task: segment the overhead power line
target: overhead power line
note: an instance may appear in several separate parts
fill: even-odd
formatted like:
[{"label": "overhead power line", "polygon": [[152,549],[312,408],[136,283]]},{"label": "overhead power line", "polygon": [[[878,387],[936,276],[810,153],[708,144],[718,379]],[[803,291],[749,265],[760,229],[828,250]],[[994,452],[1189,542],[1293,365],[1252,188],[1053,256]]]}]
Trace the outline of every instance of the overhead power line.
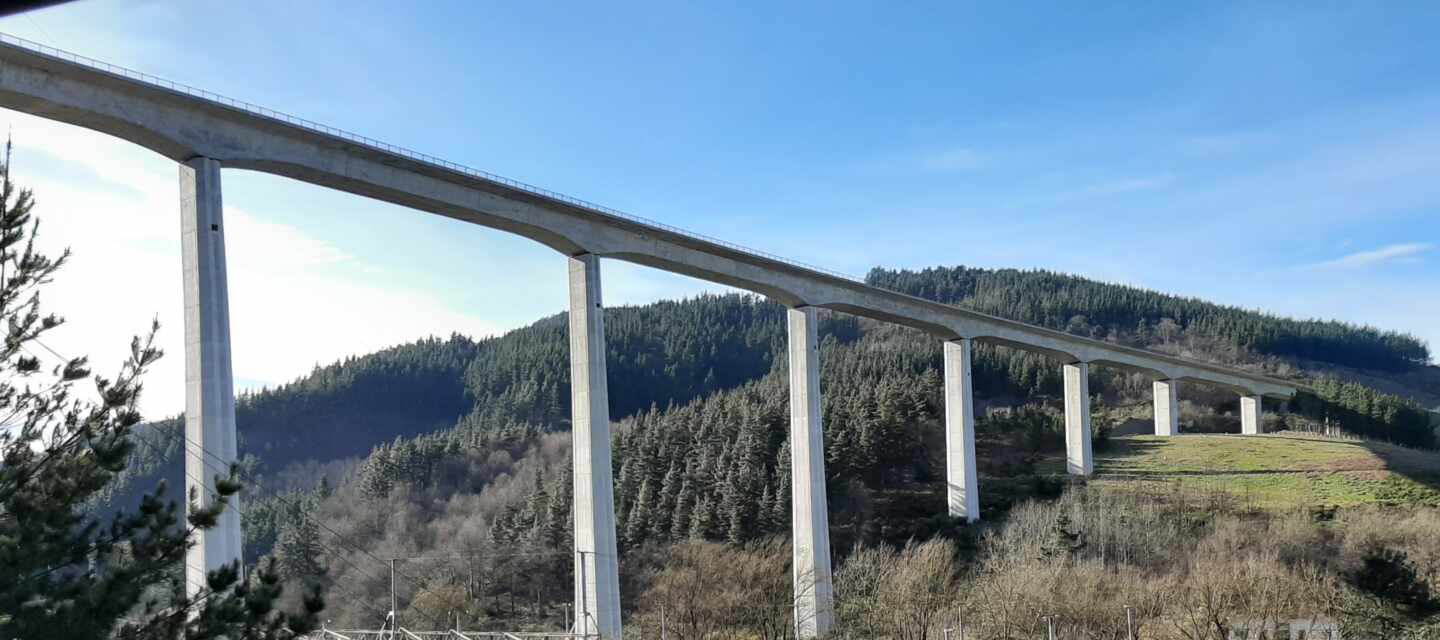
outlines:
[{"label": "overhead power line", "polygon": [[[360,553],[391,569],[395,574],[412,582],[420,593],[426,593],[462,610],[468,607],[462,603],[457,603],[447,595],[428,589],[420,579],[405,573],[367,549],[350,541],[347,537],[318,518],[313,518],[318,527],[328,532],[346,549]],[[224,473],[229,473],[233,464],[200,444],[189,440],[183,433],[170,433],[170,437],[179,440],[186,452],[196,452],[215,461]],[[137,431],[132,431],[131,435],[161,456],[166,456],[165,450],[147,439]],[[326,551],[368,577],[376,577],[359,568],[342,553],[337,553],[327,546]],[[235,473],[245,483],[257,487],[261,484],[238,466],[233,466]],[[278,492],[271,495],[286,502],[288,506],[305,507],[295,498]],[[546,553],[526,553],[504,554],[508,556],[532,556],[536,557],[568,555],[563,552]],[[68,363],[70,360],[36,338],[35,342],[57,358]],[[415,609],[433,624],[444,626],[437,618],[422,609]],[[207,486],[192,475],[187,468],[185,475],[189,481],[201,487]],[[244,509],[234,502],[226,506],[235,509],[244,518]],[[399,560],[414,559],[433,559],[423,556],[417,556],[410,558],[395,558]],[[324,547],[323,541],[316,541]]]},{"label": "overhead power line", "polygon": [[[317,539],[316,543],[322,547],[332,557],[340,560],[353,568],[363,576],[374,579],[376,575],[368,572],[351,562],[346,554],[337,552],[335,548],[325,544],[323,540]],[[166,455],[166,451],[146,437],[138,432],[132,432],[135,440],[157,454],[162,456]],[[351,596],[351,601],[373,612],[380,612],[374,606],[361,599],[354,597],[353,591],[345,588],[337,581],[331,584],[338,587]],[[237,503],[229,503],[226,508],[235,508],[244,518],[245,510]],[[191,482],[201,486],[205,486],[186,470],[185,475]],[[435,619],[427,612],[420,612],[434,623]],[[197,568],[187,562],[186,566],[194,569]]]},{"label": "overhead power line", "polygon": [[[191,442],[181,434],[170,434],[172,438],[177,437],[187,453],[193,445],[196,451],[219,462],[225,473],[229,473],[230,465],[217,455],[197,443]],[[150,440],[145,433],[133,429],[130,433],[134,440],[163,458],[168,455],[165,449]],[[316,541],[330,556],[341,560],[366,577],[375,578],[375,575],[365,571],[350,561],[346,553],[337,553],[334,548],[317,539]],[[374,557],[366,550],[348,542],[342,534],[316,518],[317,525],[330,533],[344,546],[353,551],[358,551]],[[72,361],[65,356],[38,339],[32,340],[63,363]],[[335,581],[331,583],[352,595],[353,602],[373,612],[377,611],[374,606],[353,597],[353,593]],[[205,487],[206,483],[195,477],[187,467],[183,472],[187,480],[199,487]],[[428,612],[416,609],[433,624],[439,624],[439,620]],[[236,502],[228,503],[227,508],[235,508],[242,518],[245,514],[244,509]],[[286,496],[277,493],[276,497],[285,501]],[[186,568],[197,569],[186,560]],[[26,347],[28,353],[35,357],[40,357]],[[292,506],[304,506],[292,502]],[[237,466],[236,473],[241,473]]]},{"label": "overhead power line", "polygon": [[[313,518],[316,525],[334,536],[341,545],[352,551],[368,556],[379,564],[389,566],[389,561],[381,558],[365,548],[348,540],[346,536],[333,528],[318,518]],[[422,581],[394,568],[395,574],[412,582],[419,592],[429,594],[461,609],[467,608],[464,604],[458,603],[446,595],[427,589]],[[191,446],[196,451],[225,465],[228,472],[229,463],[202,445],[191,441],[182,434],[177,433],[170,436],[180,440],[189,451]],[[290,506],[305,508],[296,498],[275,492],[274,497],[286,502]],[[258,487],[260,483],[236,466],[235,471],[242,481]],[[417,607],[417,610],[434,624],[440,624],[439,619]],[[348,563],[348,559],[342,554],[332,554]],[[243,518],[243,509],[238,509]]]}]

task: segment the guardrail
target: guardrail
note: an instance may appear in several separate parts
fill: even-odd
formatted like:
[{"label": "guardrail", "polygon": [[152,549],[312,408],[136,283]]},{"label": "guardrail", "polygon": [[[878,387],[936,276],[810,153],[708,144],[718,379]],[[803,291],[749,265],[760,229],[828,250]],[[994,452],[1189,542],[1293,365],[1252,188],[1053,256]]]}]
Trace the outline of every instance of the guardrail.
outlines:
[{"label": "guardrail", "polygon": [[493,631],[464,631],[456,629],[433,631],[416,631],[401,627],[397,629],[331,629],[323,627],[321,629],[302,636],[304,640],[496,640],[599,640],[599,634],[585,634],[566,632],[515,632]]},{"label": "guardrail", "polygon": [[[762,251],[677,227],[460,164],[249,103],[4,33],[0,33],[0,46],[8,46],[147,85],[156,89],[175,93],[220,107],[232,109],[352,143],[371,149],[465,176],[504,186],[531,195],[578,208],[589,214],[626,222],[640,227],[702,242],[744,255],[786,265],[820,275],[865,285],[863,278]],[[1264,375],[1200,361],[1193,362],[1142,349],[1132,349],[1081,337],[1064,336],[1100,347],[1132,351],[1145,356],[1179,362],[1226,374],[1268,381]],[[1062,335],[1060,331],[1031,326],[973,311],[966,311],[998,322],[1009,323],[1034,330]],[[1296,386],[1292,383],[1277,380],[1277,385]],[[881,287],[866,285],[878,290],[889,291]]]},{"label": "guardrail", "polygon": [[0,42],[90,68],[268,118],[403,157],[473,177],[497,183],[535,195],[579,207],[593,213],[619,219],[725,247],[731,250],[856,282],[864,282],[863,278],[726,241],[721,239],[691,231],[489,172],[477,169],[354,133],[162,78],[1,32]]}]

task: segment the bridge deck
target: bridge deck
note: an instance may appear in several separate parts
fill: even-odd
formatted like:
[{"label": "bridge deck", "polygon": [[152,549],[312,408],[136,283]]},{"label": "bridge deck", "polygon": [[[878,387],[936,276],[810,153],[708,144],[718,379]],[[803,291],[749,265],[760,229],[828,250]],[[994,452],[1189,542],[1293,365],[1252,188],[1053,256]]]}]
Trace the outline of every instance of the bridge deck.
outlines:
[{"label": "bridge deck", "polygon": [[216,159],[226,167],[257,170],[519,234],[568,255],[588,253],[637,263],[763,294],[789,306],[817,306],[922,329],[944,339],[971,338],[1051,355],[1066,362],[1090,362],[1143,372],[1161,379],[1193,380],[1229,388],[1246,395],[1292,396],[1301,385],[1233,368],[1103,342],[983,314],[879,288],[838,273],[700,235],[530,185],[204,91],[0,34],[0,106],[84,127],[126,139],[180,162],[199,156]]}]

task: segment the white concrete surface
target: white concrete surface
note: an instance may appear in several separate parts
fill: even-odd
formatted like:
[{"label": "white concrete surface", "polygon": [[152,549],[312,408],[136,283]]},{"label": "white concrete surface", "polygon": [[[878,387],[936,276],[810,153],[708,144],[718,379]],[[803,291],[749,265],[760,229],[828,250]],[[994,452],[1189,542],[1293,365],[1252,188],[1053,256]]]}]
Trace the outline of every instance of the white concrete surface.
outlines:
[{"label": "white concrete surface", "polygon": [[1174,380],[1154,380],[1153,385],[1153,397],[1154,405],[1153,416],[1156,436],[1173,436],[1179,434],[1179,407],[1177,395],[1179,382]]},{"label": "white concrete surface", "polygon": [[[196,158],[179,166],[186,378],[185,440],[186,496],[194,492],[202,508],[214,503],[216,477],[228,477],[237,452],[230,337],[220,163],[210,158]],[[193,595],[206,585],[205,573],[241,559],[242,549],[239,496],[232,496],[216,527],[198,532],[195,545],[186,552],[186,591]]]},{"label": "white concrete surface", "polygon": [[[346,136],[331,130],[233,106],[7,43],[0,43],[0,106],[118,136],[183,163],[205,156],[233,168],[261,171],[498,229],[530,238],[574,258],[571,264],[572,397],[575,429],[576,533],[577,555],[577,611],[594,611],[592,626],[607,637],[619,637],[620,629],[603,337],[596,255],[615,258],[761,293],[793,309],[790,313],[797,597],[808,619],[800,621],[803,635],[824,634],[832,618],[814,318],[814,308],[821,307],[921,329],[947,341],[970,339],[1046,354],[1072,364],[1065,366],[1067,455],[1072,474],[1092,472],[1087,362],[1142,372],[1160,379],[1197,381],[1234,390],[1252,402],[1249,423],[1258,432],[1260,395],[1292,396],[1297,384],[1214,364],[1121,346],[987,315],[883,289],[668,228],[616,216],[595,207]],[[187,409],[187,433],[193,416],[198,438],[209,416],[227,415],[234,434],[228,348],[223,355],[224,382],[220,381],[219,353],[204,352],[202,339],[190,355],[196,409]],[[187,275],[211,278],[210,295],[196,287],[193,300],[224,309],[223,258],[218,263],[219,298],[213,298],[215,267],[206,268],[202,243],[195,243],[196,269],[187,257]],[[187,331],[201,332],[198,310],[190,327],[191,286],[187,280]],[[217,448],[234,458],[233,436],[217,436]],[[226,400],[200,392],[224,386]],[[204,554],[219,553],[219,542],[204,545]],[[966,475],[967,503],[976,488]],[[219,218],[218,177],[213,210]],[[194,243],[204,234],[190,233]]]},{"label": "white concrete surface", "polygon": [[944,386],[946,430],[947,500],[949,516],[974,522],[979,520],[979,497],[975,445],[975,422],[971,367],[972,355],[972,344],[969,338],[944,342]]},{"label": "white concrete surface", "polygon": [[822,307],[922,329],[944,339],[970,338],[1051,355],[1065,361],[1081,361],[1145,372],[1163,379],[1199,380],[1247,394],[1291,396],[1296,384],[1226,367],[1117,345],[987,315],[878,288],[669,229],[609,215],[597,209],[345,138],[330,131],[302,126],[0,42],[0,106],[113,134],[182,162],[196,156],[212,157],[229,167],[257,170],[353,193],[514,233],[537,241],[568,255],[587,253],[629,261],[761,293],[791,307]]},{"label": "white concrete surface", "polygon": [[819,381],[819,347],[815,307],[788,309],[788,351],[791,419],[790,428],[792,491],[792,562],[795,602],[795,627],[800,638],[814,638],[827,635],[833,626],[833,598],[823,435]]},{"label": "white concrete surface", "polygon": [[573,481],[573,533],[576,556],[575,560],[574,628],[577,633],[598,634],[605,640],[619,640],[622,636],[617,546],[615,526],[607,372],[599,257],[586,254],[569,258],[569,324],[571,376]]},{"label": "white concrete surface", "polygon": [[1262,410],[1261,396],[1247,395],[1242,397],[1240,401],[1240,408],[1242,427],[1242,434],[1249,435],[1257,435],[1263,433]]},{"label": "white concrete surface", "polygon": [[1067,458],[1067,472],[1073,475],[1088,476],[1093,473],[1093,465],[1090,399],[1088,380],[1089,366],[1086,362],[1066,363],[1063,368],[1065,415],[1065,427]]}]

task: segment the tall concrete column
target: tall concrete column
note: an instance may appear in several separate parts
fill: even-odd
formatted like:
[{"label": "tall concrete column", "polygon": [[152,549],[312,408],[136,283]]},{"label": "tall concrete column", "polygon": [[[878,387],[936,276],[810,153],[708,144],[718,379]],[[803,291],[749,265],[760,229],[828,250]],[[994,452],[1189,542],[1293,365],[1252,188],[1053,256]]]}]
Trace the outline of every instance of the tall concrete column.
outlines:
[{"label": "tall concrete column", "polygon": [[1241,397],[1240,408],[1242,427],[1242,434],[1249,435],[1256,435],[1263,433],[1262,416],[1262,406],[1261,397],[1257,395],[1247,395]]},{"label": "tall concrete column", "polygon": [[[179,166],[184,316],[186,400],[185,418],[187,498],[193,491],[200,506],[210,506],[215,498],[215,477],[227,477],[237,454],[223,218],[219,162],[208,158],[195,158]],[[195,545],[186,552],[186,589],[192,595],[205,586],[207,572],[241,559],[242,550],[238,496],[234,496],[215,527],[198,532]]]},{"label": "tall concrete column", "polygon": [[1178,380],[1154,380],[1153,385],[1153,395],[1154,407],[1153,416],[1156,436],[1173,436],[1179,434],[1179,407],[1177,398]]},{"label": "tall concrete column", "polygon": [[956,518],[964,518],[971,523],[979,520],[979,498],[975,445],[975,423],[971,372],[972,342],[969,338],[944,342],[944,381],[946,432],[947,498],[949,516]]},{"label": "tall concrete column", "polygon": [[574,628],[577,633],[598,634],[606,640],[620,640],[622,631],[618,573],[618,555],[615,527],[607,373],[599,258],[589,253],[569,258],[569,325],[571,376],[573,475],[573,512],[575,556]]},{"label": "tall concrete column", "polygon": [[800,638],[814,638],[827,635],[833,624],[833,598],[822,424],[816,313],[812,306],[788,310],[788,345],[791,424],[790,429],[792,488],[792,541],[795,627]]},{"label": "tall concrete column", "polygon": [[1088,363],[1084,362],[1066,363],[1063,368],[1064,386],[1066,448],[1067,450],[1067,471],[1073,475],[1089,476],[1093,471],[1090,400],[1088,386]]}]

